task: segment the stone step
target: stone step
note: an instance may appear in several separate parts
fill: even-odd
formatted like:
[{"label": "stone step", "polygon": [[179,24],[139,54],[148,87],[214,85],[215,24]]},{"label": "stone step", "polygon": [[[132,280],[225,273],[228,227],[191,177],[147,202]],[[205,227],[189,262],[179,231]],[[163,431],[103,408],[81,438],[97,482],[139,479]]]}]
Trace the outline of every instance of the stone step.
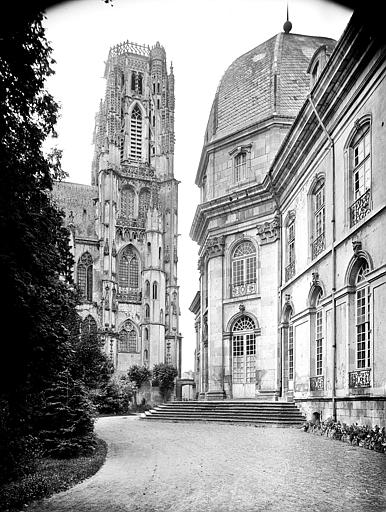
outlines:
[{"label": "stone step", "polygon": [[300,426],[305,420],[300,411],[294,403],[278,402],[246,401],[239,400],[237,401],[211,401],[207,402],[201,401],[177,402],[172,402],[160,405],[151,410],[144,418],[148,420],[181,421],[216,421],[228,423],[249,423],[261,425],[286,426]]}]

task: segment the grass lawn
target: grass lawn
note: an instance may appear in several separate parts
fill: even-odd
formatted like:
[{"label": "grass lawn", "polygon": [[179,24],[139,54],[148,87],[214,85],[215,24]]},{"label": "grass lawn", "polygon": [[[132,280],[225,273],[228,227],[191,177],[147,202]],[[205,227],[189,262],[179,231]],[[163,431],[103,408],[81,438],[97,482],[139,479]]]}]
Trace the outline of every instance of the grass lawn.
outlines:
[{"label": "grass lawn", "polygon": [[66,490],[71,487],[96,473],[104,463],[107,451],[107,447],[105,442],[98,439],[95,451],[92,455],[69,459],[59,459],[45,458],[39,461],[36,472],[16,481],[0,487],[0,510],[3,512],[10,512],[20,510],[24,505],[41,498],[50,496],[55,493]]}]

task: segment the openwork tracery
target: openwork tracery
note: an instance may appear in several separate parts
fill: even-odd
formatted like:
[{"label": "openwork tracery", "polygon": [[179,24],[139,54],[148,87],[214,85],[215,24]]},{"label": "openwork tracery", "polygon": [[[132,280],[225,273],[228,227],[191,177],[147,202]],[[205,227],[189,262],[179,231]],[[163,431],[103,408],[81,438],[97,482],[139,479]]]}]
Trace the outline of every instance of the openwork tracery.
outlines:
[{"label": "openwork tracery", "polygon": [[93,260],[89,252],[84,252],[78,261],[77,270],[77,283],[79,287],[82,299],[92,301],[93,285]]}]

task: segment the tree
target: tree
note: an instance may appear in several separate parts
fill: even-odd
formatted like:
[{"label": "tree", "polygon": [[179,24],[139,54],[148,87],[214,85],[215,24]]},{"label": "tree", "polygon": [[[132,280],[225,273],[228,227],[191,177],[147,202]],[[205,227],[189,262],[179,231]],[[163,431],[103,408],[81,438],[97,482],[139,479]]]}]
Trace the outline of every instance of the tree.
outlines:
[{"label": "tree", "polygon": [[74,350],[71,365],[73,378],[82,380],[87,389],[96,389],[105,386],[108,382],[114,370],[113,364],[107,355],[103,350],[103,343],[96,329],[95,323],[95,330],[91,329],[87,329],[87,325],[82,324],[79,317],[75,312],[72,324],[71,343]]},{"label": "tree", "polygon": [[87,454],[95,447],[95,435],[93,431],[94,419],[93,420],[94,409],[82,382],[73,378],[68,370],[59,374],[57,378],[45,392],[42,405],[38,413],[39,435],[40,441],[45,453],[50,456],[63,458]]},{"label": "tree", "polygon": [[57,210],[51,199],[52,181],[63,177],[60,165],[60,152],[56,151],[50,157],[44,156],[42,142],[54,132],[58,108],[53,98],[45,89],[45,80],[52,72],[51,49],[45,38],[41,13],[35,13],[32,6],[24,6],[16,12],[2,16],[0,23],[0,207],[0,266],[3,300],[1,325],[12,328],[12,334],[2,345],[2,359],[13,367],[13,372],[0,372],[0,481],[16,476],[19,471],[15,462],[17,455],[27,445],[34,428],[35,407],[39,407],[42,392],[51,386],[58,374],[68,367],[72,352],[70,340],[69,326],[77,301],[71,275],[73,261],[69,245],[68,231],[63,224],[63,213]]},{"label": "tree", "polygon": [[144,384],[144,383],[149,381],[151,376],[151,372],[146,366],[132,365],[128,370],[127,374],[130,381],[135,383],[138,389]]},{"label": "tree", "polygon": [[163,396],[164,400],[168,399],[170,394],[174,387],[174,379],[178,376],[178,372],[177,368],[172,365],[165,363],[160,363],[154,365],[152,373],[153,377],[152,381],[153,385],[158,386],[161,394]]}]

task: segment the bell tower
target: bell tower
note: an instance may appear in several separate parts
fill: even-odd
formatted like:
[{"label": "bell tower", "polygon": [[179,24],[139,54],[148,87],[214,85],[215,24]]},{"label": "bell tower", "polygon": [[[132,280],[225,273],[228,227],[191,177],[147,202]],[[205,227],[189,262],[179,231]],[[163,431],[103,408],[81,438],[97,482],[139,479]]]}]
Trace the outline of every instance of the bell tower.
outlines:
[{"label": "bell tower", "polygon": [[[178,201],[178,182],[174,177],[174,77],[172,65],[168,73],[165,49],[157,42],[152,48],[126,41],[110,49],[105,69],[106,91],[95,120],[94,141],[95,149],[92,167],[92,183],[98,190],[96,217],[97,233],[99,237],[101,288],[103,294],[100,305],[100,318],[102,327],[106,332],[106,347],[118,371],[124,371],[133,364],[145,364],[151,368],[155,363],[166,362],[176,365],[180,373],[181,353],[181,336],[179,330],[179,288],[177,279]],[[136,336],[136,344],[132,341],[128,345],[122,342],[127,333],[131,340]]]}]

